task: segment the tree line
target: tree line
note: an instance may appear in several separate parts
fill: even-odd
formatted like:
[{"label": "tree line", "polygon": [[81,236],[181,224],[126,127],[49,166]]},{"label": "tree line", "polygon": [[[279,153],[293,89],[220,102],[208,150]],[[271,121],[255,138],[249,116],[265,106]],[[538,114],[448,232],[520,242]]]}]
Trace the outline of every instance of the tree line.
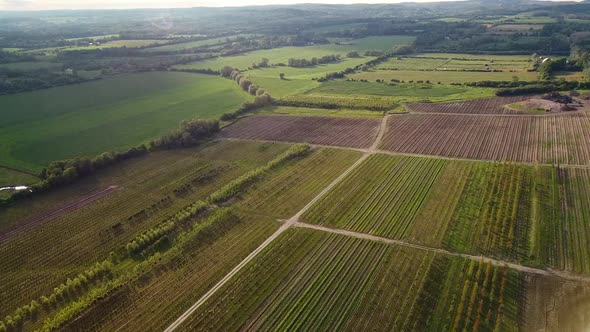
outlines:
[{"label": "tree line", "polygon": [[314,57],[310,60],[306,59],[300,59],[292,58],[288,59],[288,66],[298,68],[311,67],[315,66],[319,64],[324,64],[337,62],[341,61],[340,55],[336,55],[328,55],[320,57],[321,58]]}]

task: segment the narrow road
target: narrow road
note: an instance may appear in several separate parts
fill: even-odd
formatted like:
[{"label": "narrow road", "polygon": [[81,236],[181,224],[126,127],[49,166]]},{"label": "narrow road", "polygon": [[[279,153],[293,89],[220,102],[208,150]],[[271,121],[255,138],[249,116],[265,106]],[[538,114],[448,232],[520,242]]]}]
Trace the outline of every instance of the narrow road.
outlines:
[{"label": "narrow road", "polygon": [[252,252],[195,303],[165,330],[165,332],[171,332],[175,330],[193,313],[204,303],[210,298],[244,267],[277,238],[284,232],[291,227],[299,223],[300,217],[312,206],[323,197],[334,187],[358,167],[372,154],[376,151],[384,134],[387,124],[388,116],[384,116],[380,125],[377,136],[373,144],[369,150],[365,151],[363,155],[351,166],[325,188],[296,214],[288,220],[274,233],[268,238],[257,248]]},{"label": "narrow road", "polygon": [[316,225],[299,222],[295,222],[292,226],[320,231],[368,240],[409,248],[432,252],[449,256],[459,257],[479,262],[479,261],[488,262],[495,266],[505,267],[506,266],[512,269],[520,272],[551,277],[555,277],[570,281],[579,282],[590,283],[590,277],[586,277],[563,271],[547,270],[525,266],[506,261],[496,259],[485,256],[472,255],[454,252],[438,248],[415,244],[400,240],[395,240],[373,235],[351,231],[341,229],[337,229]]}]

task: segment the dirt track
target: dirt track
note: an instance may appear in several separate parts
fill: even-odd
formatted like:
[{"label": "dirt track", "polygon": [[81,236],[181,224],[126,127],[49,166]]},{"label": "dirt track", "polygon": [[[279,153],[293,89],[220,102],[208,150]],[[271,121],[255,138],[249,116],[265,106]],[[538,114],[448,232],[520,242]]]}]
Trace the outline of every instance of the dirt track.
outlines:
[{"label": "dirt track", "polygon": [[81,208],[101,198],[106,196],[116,190],[117,190],[118,186],[111,186],[107,188],[93,193],[89,195],[85,196],[78,200],[67,204],[58,208],[58,209],[18,222],[7,230],[0,232],[0,244],[8,240],[12,237],[24,231],[32,229],[49,221],[59,217],[69,212],[71,212]]}]

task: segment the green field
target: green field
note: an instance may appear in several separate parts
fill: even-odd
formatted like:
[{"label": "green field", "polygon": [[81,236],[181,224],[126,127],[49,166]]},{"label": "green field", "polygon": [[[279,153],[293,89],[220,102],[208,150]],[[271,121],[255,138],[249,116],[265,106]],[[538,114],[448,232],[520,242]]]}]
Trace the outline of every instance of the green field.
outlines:
[{"label": "green field", "polygon": [[[365,329],[397,331],[408,330],[472,330],[474,324],[485,330],[513,330],[517,328],[519,274],[515,272],[459,259],[450,259],[422,251],[304,229],[294,229],[286,232],[191,316],[180,328],[189,330],[227,331],[232,330],[322,330],[357,331]],[[485,301],[486,311],[481,310]],[[491,300],[485,295],[492,293]]]},{"label": "green field", "polygon": [[0,163],[22,169],[37,172],[50,161],[85,155],[95,155],[106,151],[133,146],[159,136],[175,128],[181,120],[195,118],[217,119],[223,113],[234,111],[251,97],[239,89],[234,82],[219,77],[182,73],[155,72],[127,75],[98,81],[0,97],[0,114],[2,118],[0,140]]},{"label": "green field", "polygon": [[271,106],[255,111],[254,114],[261,115],[282,115],[305,116],[314,116],[343,117],[352,118],[356,117],[367,118],[380,118],[384,115],[380,112],[363,110],[345,109],[330,109],[318,108],[298,107],[276,106]]}]

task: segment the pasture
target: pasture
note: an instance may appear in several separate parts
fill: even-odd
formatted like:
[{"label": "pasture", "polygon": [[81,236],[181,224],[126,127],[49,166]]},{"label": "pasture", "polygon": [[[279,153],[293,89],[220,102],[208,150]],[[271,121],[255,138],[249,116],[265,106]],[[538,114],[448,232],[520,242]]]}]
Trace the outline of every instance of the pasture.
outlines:
[{"label": "pasture", "polygon": [[252,99],[230,80],[212,76],[184,73],[153,72],[127,75],[86,83],[0,97],[1,134],[0,163],[17,168],[37,172],[50,161],[80,156],[91,156],[116,149],[128,148],[158,137],[176,127],[181,120],[193,118],[217,119],[221,114],[237,110],[243,102]]}]

